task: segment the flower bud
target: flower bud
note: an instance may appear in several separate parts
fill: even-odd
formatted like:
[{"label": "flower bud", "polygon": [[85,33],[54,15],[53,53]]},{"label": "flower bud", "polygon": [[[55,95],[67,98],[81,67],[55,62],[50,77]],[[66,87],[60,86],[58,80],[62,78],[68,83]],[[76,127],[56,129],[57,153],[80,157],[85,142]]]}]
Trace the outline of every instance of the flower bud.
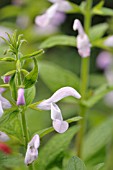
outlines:
[{"label": "flower bud", "polygon": [[4,83],[9,83],[11,76],[4,76],[3,79]]},{"label": "flower bud", "polygon": [[11,149],[7,144],[3,143],[0,142],[0,151],[1,151],[6,154],[11,154],[12,153]]},{"label": "flower bud", "polygon": [[19,88],[18,91],[17,103],[18,107],[20,105],[25,105],[24,91],[24,88]]}]

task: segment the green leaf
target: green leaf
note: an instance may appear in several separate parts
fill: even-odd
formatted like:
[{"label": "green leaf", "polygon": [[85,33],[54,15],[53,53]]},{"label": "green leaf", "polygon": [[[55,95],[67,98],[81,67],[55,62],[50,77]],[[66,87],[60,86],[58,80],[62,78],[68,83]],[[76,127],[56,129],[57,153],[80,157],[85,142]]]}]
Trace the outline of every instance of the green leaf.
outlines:
[{"label": "green leaf", "polygon": [[22,165],[23,162],[23,157],[20,155],[13,155],[3,154],[1,151],[0,153],[0,169],[3,168],[4,170],[4,166],[6,168],[10,168],[19,167],[21,163]]},{"label": "green leaf", "polygon": [[10,88],[12,97],[16,102],[17,98],[17,89],[15,81],[16,73],[14,73],[11,78],[9,84],[10,84]]},{"label": "green leaf", "polygon": [[86,167],[84,163],[79,157],[75,156],[73,156],[69,161],[68,165],[66,170],[86,170]]},{"label": "green leaf", "polygon": [[[44,129],[37,132],[34,134],[39,134],[41,138],[46,135],[54,131],[54,128],[53,127],[49,127],[49,128]],[[78,116],[76,117],[75,117],[65,120],[66,122],[70,123],[78,121],[83,117]]]},{"label": "green leaf", "polygon": [[47,85],[52,92],[54,92],[60,88],[64,86],[70,86],[78,90],[79,88],[79,79],[76,74],[72,73],[72,72],[62,68],[59,66],[51,62],[43,61],[45,62],[39,62],[40,71],[40,75],[45,84]]},{"label": "green leaf", "polygon": [[7,109],[3,115],[0,119],[0,130],[4,132],[10,136],[10,137],[18,139],[18,142],[19,140],[21,144],[23,140],[21,139],[23,139],[22,134],[22,130],[19,116],[18,112],[19,114],[18,108],[10,108],[12,109]]},{"label": "green leaf", "polygon": [[35,163],[35,168],[39,170],[45,169],[49,169],[53,167],[54,163],[55,163],[56,167],[59,163],[59,162],[61,163],[67,148],[73,137],[78,131],[79,130],[78,126],[73,126],[72,128],[68,128],[70,129],[66,132],[62,134],[57,134],[52,137],[46,144],[45,147],[44,145],[40,151],[39,157],[37,161]]},{"label": "green leaf", "polygon": [[100,10],[104,5],[104,0],[101,0],[100,2],[93,7],[93,11]]},{"label": "green leaf", "polygon": [[10,5],[8,6],[6,6],[0,10],[0,19],[8,18],[13,17],[18,15],[21,9],[20,7],[16,6],[12,5],[14,6]]},{"label": "green leaf", "polygon": [[35,86],[30,87],[32,88],[25,89],[25,93],[24,93],[26,104],[27,105],[31,104],[34,98],[35,98],[36,90]]},{"label": "green leaf", "polygon": [[107,81],[105,77],[105,75],[99,74],[91,74],[89,77],[89,86],[94,88],[97,87],[101,86],[103,84],[107,83]]},{"label": "green leaf", "polygon": [[67,46],[71,46],[76,47],[76,37],[72,36],[61,35],[57,36],[59,35],[55,36],[49,38],[43,42],[40,46],[40,48],[49,48],[59,45]]},{"label": "green leaf", "polygon": [[113,10],[109,8],[103,7],[100,9],[93,9],[92,13],[97,15],[108,16],[113,16]]},{"label": "green leaf", "polygon": [[113,129],[112,127],[113,123],[113,117],[111,117],[108,119],[107,120],[96,127],[90,130],[88,134],[85,137],[83,145],[83,151],[82,155],[85,160],[88,160],[89,159],[105,146],[107,145],[107,144],[110,140],[112,135]]},{"label": "green leaf", "polygon": [[13,62],[15,61],[15,59],[11,57],[2,57],[4,58],[0,58],[0,61]]},{"label": "green leaf", "polygon": [[90,35],[89,36],[91,41],[92,41],[96,40],[100,38],[104,35],[108,28],[109,27],[107,23],[100,23],[102,24],[98,24],[92,27],[91,27],[90,31]]},{"label": "green leaf", "polygon": [[102,85],[102,86],[95,90],[95,92],[93,94],[88,100],[82,102],[84,103],[81,103],[87,107],[91,107],[95,104],[101,99],[109,92],[113,90],[113,86],[109,85]]},{"label": "green leaf", "polygon": [[37,60],[34,58],[33,57],[34,63],[34,67],[32,71],[25,76],[23,84],[27,90],[28,87],[29,88],[35,84],[37,80],[38,76],[38,67]]},{"label": "green leaf", "polygon": [[69,13],[81,13],[81,9],[80,9],[79,5],[75,4],[76,3],[69,2],[70,6],[71,4],[72,9],[66,12]]},{"label": "green leaf", "polygon": [[44,50],[42,49],[38,51],[36,51],[31,54],[26,55],[19,59],[22,61],[23,60],[31,59],[31,58],[39,56],[43,54],[44,52]]},{"label": "green leaf", "polygon": [[17,71],[16,70],[12,70],[8,72],[3,75],[4,76],[8,76],[13,74]]}]

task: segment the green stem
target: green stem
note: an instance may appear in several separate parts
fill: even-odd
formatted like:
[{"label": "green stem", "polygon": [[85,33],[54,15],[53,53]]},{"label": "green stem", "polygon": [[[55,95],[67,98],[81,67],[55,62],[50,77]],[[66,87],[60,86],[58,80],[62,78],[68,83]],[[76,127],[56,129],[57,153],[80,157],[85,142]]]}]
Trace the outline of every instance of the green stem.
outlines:
[{"label": "green stem", "polygon": [[[81,97],[82,95],[81,101],[85,99],[86,97],[87,89],[88,89],[89,73],[89,61],[90,57],[89,56],[85,58],[82,58],[81,69],[81,84],[80,88],[81,92]],[[83,104],[80,104],[80,105],[80,116],[84,118],[83,119],[79,121],[80,129],[80,130],[77,136],[76,142],[77,156],[82,157],[82,149],[84,136],[85,128],[86,120],[85,118],[86,114],[86,110],[87,108],[81,105]],[[85,16],[85,20],[84,25],[86,34],[89,35],[90,28],[92,15],[91,14],[92,0],[87,0],[86,9]]]},{"label": "green stem", "polygon": [[[27,126],[25,113],[24,109],[21,108],[20,111],[21,114],[22,126],[23,131],[24,143],[27,150],[27,146],[29,139],[28,131]],[[21,106],[20,105],[20,107],[21,107]]]},{"label": "green stem", "polygon": [[89,72],[89,57],[85,57],[87,58],[82,58],[81,69],[81,84],[80,88],[82,99],[85,99],[86,95],[87,88],[88,86]]},{"label": "green stem", "polygon": [[[29,137],[27,125],[26,119],[25,112],[24,108],[21,106],[20,107],[21,120],[22,124],[23,135],[25,147],[27,150],[27,146],[29,141]],[[32,164],[28,166],[28,169],[30,170],[34,170],[34,168],[33,164]]]},{"label": "green stem", "polygon": [[[84,134],[85,130],[86,118],[85,120],[86,108],[84,106],[80,105],[80,116],[84,118],[79,121],[80,129],[80,130],[77,136],[76,142],[77,156],[82,157],[82,149]],[[81,88],[80,86],[81,90],[81,94],[82,98],[81,101],[85,99],[88,86],[89,72],[89,57],[85,58],[82,59],[81,72]]]}]

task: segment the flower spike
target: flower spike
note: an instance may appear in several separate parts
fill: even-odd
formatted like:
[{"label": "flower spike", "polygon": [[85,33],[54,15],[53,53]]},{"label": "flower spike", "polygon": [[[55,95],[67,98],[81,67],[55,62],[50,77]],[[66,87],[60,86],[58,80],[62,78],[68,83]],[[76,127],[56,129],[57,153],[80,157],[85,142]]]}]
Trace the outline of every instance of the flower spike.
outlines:
[{"label": "flower spike", "polygon": [[32,163],[32,161],[33,163],[35,159],[36,160],[38,156],[38,149],[40,145],[40,139],[38,134],[36,134],[31,140],[28,144],[27,149],[27,151],[25,157],[25,161],[24,161],[26,165],[28,165]]},{"label": "flower spike", "polygon": [[79,33],[77,37],[77,46],[79,55],[84,58],[85,57],[91,56],[90,55],[90,49],[91,45],[89,41],[89,39],[86,33],[85,33],[81,23],[78,19],[76,19],[74,20],[73,29],[74,31],[78,30],[78,34]]}]

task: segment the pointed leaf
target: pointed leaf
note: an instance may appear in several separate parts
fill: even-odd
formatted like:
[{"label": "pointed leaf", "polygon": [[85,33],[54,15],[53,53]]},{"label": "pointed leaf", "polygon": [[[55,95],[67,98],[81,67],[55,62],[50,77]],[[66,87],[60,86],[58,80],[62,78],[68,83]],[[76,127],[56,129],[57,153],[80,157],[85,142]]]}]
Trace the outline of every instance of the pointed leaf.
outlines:
[{"label": "pointed leaf", "polygon": [[90,37],[91,42],[92,41],[96,40],[100,38],[104,35],[108,28],[109,27],[107,23],[100,23],[102,24],[98,24],[92,27],[91,26],[90,32],[90,36],[89,34]]},{"label": "pointed leaf", "polygon": [[85,105],[87,107],[91,107],[95,104],[107,94],[108,92],[113,91],[113,86],[109,85],[102,85],[102,86],[95,90],[95,92],[93,94],[88,100],[84,101],[83,100],[83,105]]},{"label": "pointed leaf", "polygon": [[112,126],[113,124],[113,117],[111,117],[108,119],[107,120],[96,127],[90,130],[86,136],[84,140],[83,149],[83,153],[82,155],[85,160],[88,160],[89,159],[97,153],[105,146],[109,143],[107,142],[110,142],[113,130]]},{"label": "pointed leaf", "polygon": [[[44,129],[37,132],[35,132],[35,134],[39,134],[41,138],[46,135],[54,131],[54,128],[53,127],[49,127],[49,128]],[[75,117],[65,120],[66,122],[70,123],[78,121],[83,117],[78,116],[76,117]]]},{"label": "pointed leaf", "polygon": [[113,10],[109,8],[103,7],[102,8],[98,10],[99,9],[95,9],[91,12],[94,14],[104,16],[113,16]]},{"label": "pointed leaf", "polygon": [[26,55],[19,59],[22,60],[20,61],[25,60],[35,57],[42,55],[44,52],[44,50],[42,49],[38,51],[36,51],[31,54]]},{"label": "pointed leaf", "polygon": [[2,117],[0,119],[0,130],[4,132],[10,136],[10,137],[17,138],[20,143],[22,143],[23,139],[22,134],[22,130],[20,120],[18,112],[19,114],[19,112],[17,108],[12,108],[7,110],[6,110]]},{"label": "pointed leaf", "polygon": [[67,46],[71,46],[75,47],[76,45],[76,37],[72,36],[60,35],[58,36],[54,36],[49,38],[43,42],[40,46],[40,48],[49,48],[60,45]]},{"label": "pointed leaf", "polygon": [[0,61],[13,62],[15,61],[15,59],[11,57],[2,57],[4,58],[0,58]]},{"label": "pointed leaf", "polygon": [[38,66],[37,61],[34,57],[33,61],[34,59],[34,67],[32,71],[25,76],[23,84],[24,84],[25,88],[29,88],[35,84],[37,80],[38,76]]}]

